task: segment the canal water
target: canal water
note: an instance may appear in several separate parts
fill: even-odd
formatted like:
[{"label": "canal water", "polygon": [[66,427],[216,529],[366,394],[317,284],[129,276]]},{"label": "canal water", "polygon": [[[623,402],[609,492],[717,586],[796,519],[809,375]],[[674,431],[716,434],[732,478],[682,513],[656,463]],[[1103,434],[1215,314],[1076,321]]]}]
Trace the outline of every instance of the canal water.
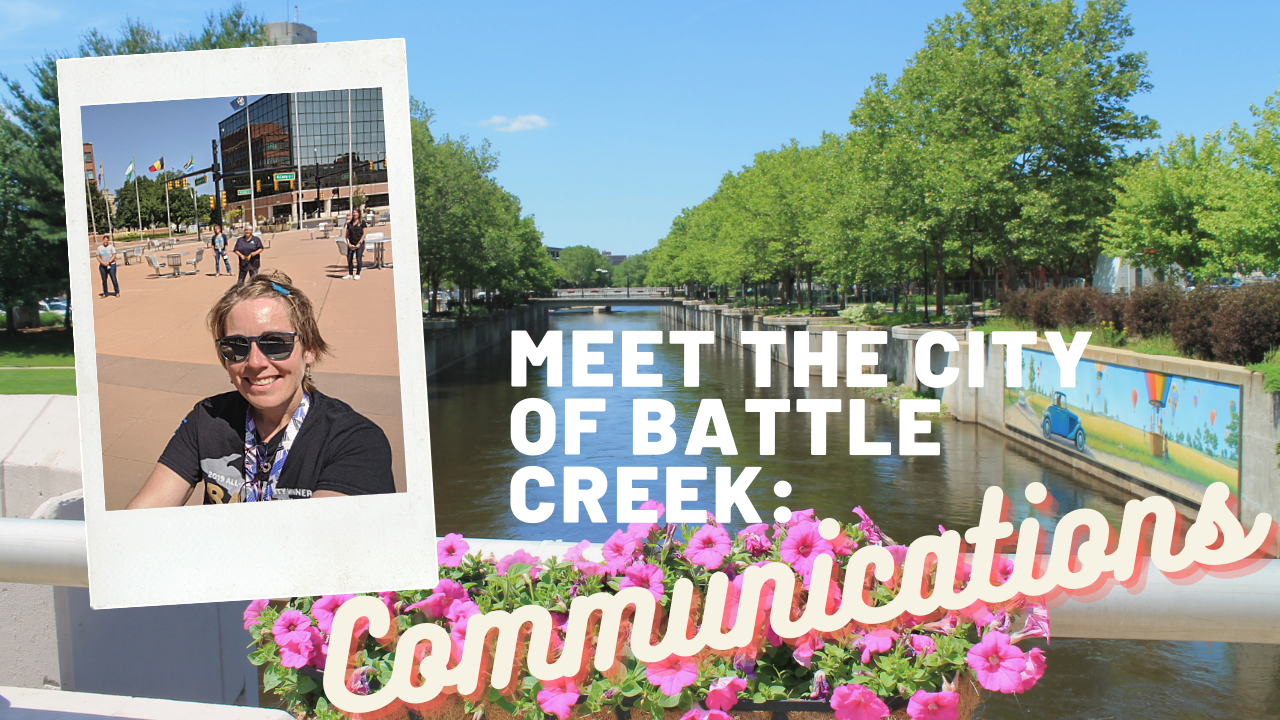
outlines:
[{"label": "canal water", "polygon": [[[1033,513],[1021,491],[1033,480],[1044,484],[1057,502],[1059,516],[1075,508],[1093,508],[1118,527],[1126,494],[1041,457],[989,429],[952,420],[933,420],[930,440],[941,443],[941,455],[905,457],[897,454],[898,416],[890,407],[870,400],[866,403],[866,440],[894,442],[894,455],[875,457],[848,456],[848,399],[858,396],[845,388],[793,388],[789,369],[774,363],[772,387],[755,388],[753,359],[739,347],[722,341],[702,349],[699,387],[683,387],[683,346],[662,344],[640,348],[653,353],[653,365],[640,370],[664,375],[661,388],[621,388],[621,330],[682,330],[654,308],[604,313],[552,313],[549,329],[564,332],[564,387],[547,387],[543,368],[530,368],[527,387],[511,388],[509,345],[499,346],[435,375],[428,384],[438,533],[456,532],[473,537],[604,542],[618,526],[592,523],[583,511],[578,524],[564,523],[560,481],[565,465],[602,469],[612,489],[600,502],[607,516],[614,517],[613,483],[618,466],[657,466],[662,474],[648,485],[651,497],[664,501],[666,466],[705,466],[711,479],[720,465],[732,468],[735,479],[744,467],[762,467],[749,495],[763,522],[771,522],[774,507],[815,508],[818,516],[849,520],[851,507],[859,504],[899,543],[937,532],[938,525],[960,530],[977,524],[985,488],[998,484],[1012,501],[1014,525]],[[1228,719],[1280,717],[1280,649],[1270,645],[1083,640],[1059,638],[1047,646],[1048,671],[1035,689],[1022,696],[995,696],[985,706],[982,718],[1069,718],[1087,720],[1143,718]],[[795,412],[777,416],[775,455],[759,455],[758,415],[744,412],[746,398],[806,398],[845,398],[844,413],[827,415],[827,455],[811,455],[809,415]],[[640,397],[663,398],[676,406],[676,448],[665,456],[632,456],[631,400]],[[533,457],[517,453],[510,440],[510,411],[520,400],[533,397],[546,399],[557,412],[557,442],[547,454]],[[738,454],[724,457],[716,449],[689,456],[683,453],[701,399],[722,399]],[[549,469],[558,487],[543,489],[531,483],[526,504],[553,503],[557,509],[548,521],[534,525],[522,523],[509,511],[509,480],[519,468],[534,465]],[[590,371],[614,374],[614,387],[571,387],[573,330],[612,330],[616,344],[591,346],[604,360]],[[582,435],[581,455],[565,456],[564,399],[604,398],[607,411],[584,416],[596,419],[596,433]],[[792,485],[789,498],[778,498],[773,485],[783,479]],[[713,498],[704,491],[694,506],[713,510]],[[536,414],[530,417],[528,438],[537,439]],[[735,508],[733,527],[744,525]],[[1053,519],[1037,515],[1051,531]]]}]

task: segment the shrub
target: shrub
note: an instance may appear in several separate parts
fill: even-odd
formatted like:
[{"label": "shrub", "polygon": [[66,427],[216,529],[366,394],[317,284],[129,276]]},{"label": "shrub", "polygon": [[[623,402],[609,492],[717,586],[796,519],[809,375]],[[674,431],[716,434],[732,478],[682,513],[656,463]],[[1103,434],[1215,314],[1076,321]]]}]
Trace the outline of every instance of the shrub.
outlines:
[{"label": "shrub", "polygon": [[1126,296],[1103,293],[1099,291],[1092,294],[1089,299],[1091,306],[1091,313],[1096,324],[1108,323],[1114,332],[1122,332],[1125,328],[1124,321],[1130,299]]},{"label": "shrub", "polygon": [[1061,292],[1054,288],[1046,288],[1032,294],[1029,299],[1027,320],[1033,324],[1037,329],[1053,328],[1057,326],[1056,317],[1056,305]]},{"label": "shrub", "polygon": [[1223,291],[1211,290],[1198,290],[1187,294],[1170,327],[1170,333],[1179,351],[1185,355],[1206,360],[1214,360],[1213,342],[1215,317],[1219,310],[1223,295]]},{"label": "shrub", "polygon": [[1169,333],[1171,324],[1184,300],[1184,292],[1172,284],[1166,283],[1157,283],[1139,288],[1130,295],[1124,314],[1124,329],[1131,335],[1144,336]]},{"label": "shrub", "polygon": [[1100,293],[1092,288],[1074,287],[1060,291],[1054,310],[1055,326],[1083,326],[1094,322],[1094,304],[1091,297]]},{"label": "shrub", "polygon": [[1002,316],[1023,321],[1029,321],[1029,310],[1031,301],[1032,291],[1024,289],[1006,293],[1001,306]]},{"label": "shrub", "polygon": [[1212,343],[1214,358],[1219,361],[1242,365],[1262,362],[1270,349],[1280,346],[1280,284],[1271,283],[1246,286],[1237,290],[1227,292],[1222,296],[1218,311],[1214,314]]},{"label": "shrub", "polygon": [[885,314],[885,306],[879,303],[866,303],[868,304],[851,305],[839,312],[839,316],[855,324],[868,323],[881,317]]}]

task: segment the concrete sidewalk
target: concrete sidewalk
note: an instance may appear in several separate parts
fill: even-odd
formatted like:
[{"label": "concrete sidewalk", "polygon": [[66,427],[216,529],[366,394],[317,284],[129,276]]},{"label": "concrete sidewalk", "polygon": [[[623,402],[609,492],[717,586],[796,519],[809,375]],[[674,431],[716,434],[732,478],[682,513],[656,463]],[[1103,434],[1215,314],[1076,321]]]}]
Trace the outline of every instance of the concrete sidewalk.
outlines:
[{"label": "concrete sidewalk", "polygon": [[[122,509],[146,480],[178,423],[201,398],[231,390],[230,380],[219,362],[206,322],[207,311],[235,280],[235,276],[214,276],[213,251],[207,247],[196,275],[159,278],[149,265],[118,266],[121,296],[97,297],[98,277],[93,277],[95,327],[107,509]],[[314,376],[321,391],[343,400],[381,426],[392,445],[397,489],[405,488],[398,359],[392,269],[365,269],[360,281],[340,279],[346,274],[345,258],[334,239],[311,239],[308,231],[295,231],[264,236],[271,246],[262,255],[262,269],[276,269],[288,274],[318,310],[320,330],[333,352],[317,364]],[[192,258],[199,245],[190,244],[174,248]],[[369,229],[392,238],[392,225],[381,225]],[[365,250],[366,264],[373,260],[373,251]],[[202,501],[197,492],[191,502]]]}]

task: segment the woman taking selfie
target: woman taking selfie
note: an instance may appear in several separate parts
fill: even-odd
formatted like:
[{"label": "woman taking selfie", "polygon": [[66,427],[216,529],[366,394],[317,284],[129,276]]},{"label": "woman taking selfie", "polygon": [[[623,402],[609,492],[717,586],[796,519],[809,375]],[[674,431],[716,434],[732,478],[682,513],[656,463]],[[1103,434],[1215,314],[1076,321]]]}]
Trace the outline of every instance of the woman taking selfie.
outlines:
[{"label": "woman taking selfie", "polygon": [[183,506],[199,484],[203,485],[204,505],[395,492],[390,445],[382,429],[341,401],[318,392],[312,380],[311,368],[327,351],[311,303],[283,272],[266,271],[228,290],[209,311],[208,320],[218,357],[236,390],[201,400],[179,425],[143,487],[127,508]]}]

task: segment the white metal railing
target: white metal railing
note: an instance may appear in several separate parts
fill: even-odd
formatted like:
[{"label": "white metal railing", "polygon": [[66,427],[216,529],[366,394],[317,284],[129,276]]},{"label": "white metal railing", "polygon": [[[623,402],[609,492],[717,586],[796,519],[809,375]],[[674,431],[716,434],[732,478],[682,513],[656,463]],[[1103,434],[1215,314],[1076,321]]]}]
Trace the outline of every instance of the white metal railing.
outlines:
[{"label": "white metal railing", "polygon": [[[1280,644],[1280,560],[1266,560],[1250,573],[1237,577],[1207,576],[1187,584],[1172,581],[1157,570],[1150,570],[1139,592],[1114,586],[1104,597],[1088,601],[1065,597],[1051,610],[1053,637],[1179,641],[1231,642]],[[80,521],[0,518],[0,582],[87,587],[88,578],[84,523]],[[526,541],[468,538],[471,549],[502,556],[520,549],[542,558],[562,554],[574,544],[560,541]]]}]

